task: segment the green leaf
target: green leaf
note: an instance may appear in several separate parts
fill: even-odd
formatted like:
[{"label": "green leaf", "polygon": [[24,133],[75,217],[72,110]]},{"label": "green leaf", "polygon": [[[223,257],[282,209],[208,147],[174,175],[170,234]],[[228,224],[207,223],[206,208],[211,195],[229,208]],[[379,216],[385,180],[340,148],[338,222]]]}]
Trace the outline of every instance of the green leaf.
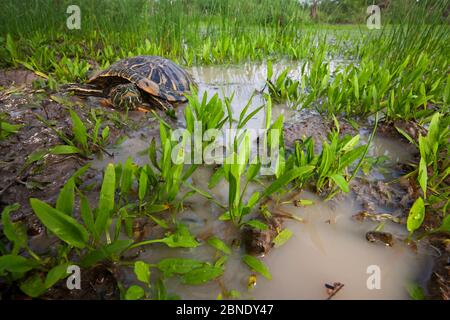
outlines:
[{"label": "green leaf", "polygon": [[28,237],[25,228],[21,224],[17,223],[13,223],[10,218],[11,212],[19,209],[20,205],[16,203],[16,204],[11,205],[4,208],[1,214],[1,217],[3,225],[3,232],[7,239],[13,243],[13,249],[12,253],[17,254],[21,248],[23,248],[27,246]]},{"label": "green leaf", "polygon": [[81,150],[74,146],[66,145],[58,145],[56,146],[55,146],[49,150],[50,153],[56,155],[61,155],[76,154],[81,153]]},{"label": "green leaf", "polygon": [[347,193],[350,192],[348,183],[342,175],[338,174],[335,174],[329,177],[338,185],[341,190]]},{"label": "green leaf", "polygon": [[131,157],[128,157],[124,165],[122,174],[121,179],[120,191],[122,196],[126,196],[129,192],[131,188],[133,175],[133,162]]},{"label": "green leaf", "polygon": [[8,33],[6,37],[6,46],[5,46],[10,56],[10,57],[14,64],[15,62],[15,61],[18,57],[18,55],[16,45],[13,39],[9,33]]},{"label": "green leaf", "polygon": [[20,289],[26,294],[31,297],[38,297],[44,293],[47,289],[41,277],[37,274],[35,274],[20,285]]},{"label": "green leaf", "polygon": [[216,237],[212,237],[207,240],[207,243],[218,250],[223,252],[226,254],[231,254],[231,250],[223,241]]},{"label": "green leaf", "polygon": [[89,232],[93,235],[97,234],[96,233],[94,218],[92,211],[89,205],[89,203],[86,197],[82,195],[80,195],[80,214],[83,221]]},{"label": "green leaf", "polygon": [[[262,105],[254,110],[249,114],[247,115],[245,119],[239,121],[238,128],[244,128],[248,121],[249,121],[254,118],[254,117],[259,111],[265,107],[266,106]],[[252,100],[249,100],[249,105],[251,101]],[[242,113],[241,116],[242,118]]]},{"label": "green leaf", "polygon": [[296,205],[299,206],[307,206],[315,204],[313,200],[305,199],[300,199],[296,201]]},{"label": "green leaf", "polygon": [[108,139],[110,130],[108,126],[106,126],[102,131],[102,140],[105,141]]},{"label": "green leaf", "polygon": [[99,202],[98,207],[98,214],[95,222],[95,226],[98,237],[104,232],[107,227],[107,222],[110,217],[112,211],[114,207],[115,193],[115,185],[116,181],[114,165],[109,163],[105,172],[101,189]]},{"label": "green leaf", "polygon": [[76,179],[84,175],[85,172],[91,167],[91,163],[89,163],[80,168],[73,174],[71,178],[74,179]]},{"label": "green leaf", "polygon": [[410,210],[407,220],[407,228],[410,233],[412,233],[420,227],[423,222],[425,215],[425,207],[423,199],[420,196],[414,203]]},{"label": "green leaf", "polygon": [[419,285],[415,283],[410,283],[412,284],[407,285],[407,290],[410,296],[413,300],[423,300],[425,299],[425,295],[423,289]]},{"label": "green leaf", "polygon": [[444,219],[441,226],[437,229],[440,231],[446,232],[450,233],[450,214],[447,214],[447,215]]},{"label": "green leaf", "polygon": [[133,247],[141,246],[156,243],[165,243],[168,247],[173,248],[181,247],[184,248],[193,248],[198,246],[200,244],[196,240],[190,233],[187,227],[182,224],[178,224],[176,232],[172,234],[167,235],[167,236],[161,239],[157,239],[149,240],[137,243],[132,246]]},{"label": "green leaf", "polygon": [[439,112],[435,112],[433,116],[429,126],[428,133],[428,135],[427,135],[432,146],[435,143],[439,142],[440,124],[440,119],[441,115]]},{"label": "green leaf", "polygon": [[268,188],[264,190],[263,197],[265,197],[269,196],[275,192],[276,192],[282,188],[287,186],[291,181],[300,177],[308,174],[312,172],[315,168],[314,166],[304,166],[300,167],[295,167],[291,170],[287,171],[271,184]]},{"label": "green leaf", "polygon": [[220,168],[216,170],[209,181],[208,188],[211,189],[213,188],[224,178],[225,174],[223,167],[220,167]]},{"label": "green leaf", "polygon": [[139,181],[139,188],[138,192],[139,200],[142,201],[143,201],[147,192],[148,186],[148,177],[147,173],[146,166],[141,169]]},{"label": "green leaf", "polygon": [[273,240],[273,242],[275,247],[279,247],[286,243],[292,236],[294,234],[288,229],[283,229]]},{"label": "green leaf", "polygon": [[345,153],[353,149],[359,141],[360,137],[360,135],[359,134],[355,136],[348,141],[341,150],[344,154]]},{"label": "green leaf", "polygon": [[323,148],[320,160],[320,165],[318,169],[319,174],[320,178],[326,176],[331,165],[333,156],[330,145],[326,142],[323,143]]},{"label": "green leaf", "polygon": [[160,170],[160,169],[159,165],[157,161],[156,146],[156,142],[154,138],[153,138],[150,144],[149,151],[149,157],[153,166]]},{"label": "green leaf", "polygon": [[196,187],[193,185],[186,182],[185,185],[193,190],[197,193],[208,199],[213,199],[213,196],[209,193]]},{"label": "green leaf", "polygon": [[219,216],[219,221],[227,221],[231,219],[231,216],[229,211],[226,212]]},{"label": "green leaf", "polygon": [[269,280],[273,279],[272,278],[272,277],[269,270],[265,264],[256,258],[252,256],[248,255],[244,255],[243,258],[244,263],[248,265],[254,271],[259,273]]},{"label": "green leaf", "polygon": [[81,265],[88,267],[93,265],[100,261],[104,260],[113,256],[114,255],[118,255],[128,248],[134,242],[130,239],[128,240],[117,240],[111,243],[112,244],[107,244],[101,247],[96,250],[91,251],[84,256],[81,260]]},{"label": "green leaf", "polygon": [[260,198],[260,193],[258,192],[254,192],[256,193],[253,193],[251,197],[249,199],[247,203],[247,207],[251,208],[250,209],[255,206],[258,202]]},{"label": "green leaf", "polygon": [[412,144],[416,146],[417,146],[417,144],[415,140],[407,133],[403,130],[401,128],[395,127],[398,132],[404,137]]},{"label": "green leaf", "polygon": [[338,171],[344,170],[354,162],[360,158],[365,152],[366,146],[359,146],[354,149],[351,150],[346,153],[340,158]]},{"label": "green leaf", "polygon": [[134,267],[134,272],[138,280],[148,285],[150,285],[150,266],[146,263],[142,261],[136,261]]},{"label": "green leaf", "polygon": [[272,78],[273,74],[273,64],[271,60],[268,60],[267,63],[267,79],[269,82]]},{"label": "green leaf", "polygon": [[170,277],[174,274],[185,274],[194,269],[202,267],[204,264],[204,262],[192,259],[182,258],[168,258],[160,261],[157,265],[158,269],[163,272],[165,277]]},{"label": "green leaf", "polygon": [[253,228],[260,230],[267,230],[269,229],[268,225],[259,220],[258,220],[252,219],[254,220],[250,220],[244,224],[251,226]]},{"label": "green leaf", "polygon": [[246,173],[246,177],[248,181],[252,181],[257,175],[259,173],[261,166],[261,162],[259,161],[255,164],[250,164]]},{"label": "green leaf", "polygon": [[0,257],[0,275],[1,275],[6,271],[14,273],[24,273],[31,270],[37,266],[36,262],[32,260],[24,258],[24,257],[16,255],[8,254],[10,255],[4,255]]},{"label": "green leaf", "polygon": [[135,285],[131,285],[127,290],[125,296],[125,300],[138,300],[144,297],[145,296],[145,292],[143,288],[139,286]]},{"label": "green leaf", "polygon": [[164,243],[171,248],[178,247],[190,248],[197,247],[199,244],[189,231],[185,225],[181,224],[179,224],[176,232],[161,240],[160,242]]},{"label": "green leaf", "polygon": [[48,152],[47,150],[37,150],[39,151],[35,151],[28,155],[26,162],[27,165],[31,164],[38,161],[42,160],[44,157]]},{"label": "green leaf", "polygon": [[69,263],[63,263],[52,268],[47,274],[44,285],[46,289],[50,288],[51,287],[60,280],[68,276],[67,269],[69,265]]},{"label": "green leaf", "polygon": [[182,276],[182,283],[192,285],[197,285],[205,283],[215,279],[219,277],[223,274],[224,270],[223,268],[214,266],[207,264],[203,266],[192,270]]},{"label": "green leaf", "polygon": [[228,255],[224,255],[220,257],[214,264],[214,266],[219,267],[223,267],[225,263],[229,260],[229,256]]},{"label": "green leaf", "polygon": [[151,215],[149,215],[149,219],[150,218],[157,224],[161,227],[165,229],[168,229],[169,227],[168,223],[162,219],[156,218],[155,216]]},{"label": "green leaf", "polygon": [[167,204],[153,204],[146,207],[146,213],[156,213],[164,211],[170,208],[169,207]]},{"label": "green leaf", "polygon": [[22,125],[16,125],[10,124],[6,122],[2,121],[2,119],[0,119],[0,139],[3,139],[9,136],[10,134],[17,133],[20,128],[24,126]]},{"label": "green leaf", "polygon": [[87,137],[87,131],[85,126],[82,121],[76,113],[72,110],[69,110],[72,122],[73,128],[73,130],[72,128],[74,134],[75,140],[84,150],[88,150]]},{"label": "green leaf", "polygon": [[73,178],[70,178],[63,187],[60,192],[57,201],[56,205],[56,209],[64,213],[69,216],[72,216],[72,214],[74,203],[74,197],[75,197],[74,193],[75,183]]},{"label": "green leaf", "polygon": [[89,235],[85,228],[81,225],[73,218],[53,208],[46,203],[34,198],[30,198],[31,207],[32,207],[36,215],[45,226],[60,239],[73,246],[81,249],[85,247],[88,241]]},{"label": "green leaf", "polygon": [[421,157],[419,164],[419,169],[418,178],[419,184],[424,194],[425,199],[426,198],[427,190],[427,184],[428,178],[426,161],[425,161],[424,157]]}]

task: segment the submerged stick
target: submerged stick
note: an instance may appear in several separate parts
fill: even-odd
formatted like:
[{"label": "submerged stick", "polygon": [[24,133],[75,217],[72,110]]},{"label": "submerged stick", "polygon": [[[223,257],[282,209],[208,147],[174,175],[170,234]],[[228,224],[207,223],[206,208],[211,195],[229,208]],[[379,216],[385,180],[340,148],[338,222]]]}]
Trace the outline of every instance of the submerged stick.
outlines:
[{"label": "submerged stick", "polygon": [[345,285],[339,282],[336,282],[332,284],[334,285],[325,284],[325,286],[327,289],[329,295],[326,300],[331,300],[331,298],[337,294],[344,286]]}]

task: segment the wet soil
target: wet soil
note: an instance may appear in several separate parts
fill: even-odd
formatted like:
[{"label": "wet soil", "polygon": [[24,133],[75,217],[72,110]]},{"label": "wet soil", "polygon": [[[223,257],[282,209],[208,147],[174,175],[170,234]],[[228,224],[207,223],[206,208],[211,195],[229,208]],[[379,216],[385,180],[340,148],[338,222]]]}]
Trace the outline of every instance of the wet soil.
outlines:
[{"label": "wet soil", "polygon": [[311,136],[313,138],[316,152],[321,149],[322,140],[323,141],[327,139],[327,135],[330,131],[330,127],[331,123],[314,112],[300,118],[294,118],[286,119],[285,125],[283,129],[284,133],[285,146],[289,149],[293,148],[296,141],[300,141],[303,139]]},{"label": "wet soil", "polygon": [[428,298],[435,300],[450,300],[450,241],[447,235],[440,234],[435,236],[430,239],[430,243],[435,247],[438,253],[429,282],[427,288],[429,292]]}]

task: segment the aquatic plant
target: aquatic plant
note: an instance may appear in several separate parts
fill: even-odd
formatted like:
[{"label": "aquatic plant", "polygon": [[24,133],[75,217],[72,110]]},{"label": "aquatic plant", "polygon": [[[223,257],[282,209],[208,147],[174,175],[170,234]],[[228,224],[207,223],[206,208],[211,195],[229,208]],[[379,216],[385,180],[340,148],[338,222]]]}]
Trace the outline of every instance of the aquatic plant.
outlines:
[{"label": "aquatic plant", "polygon": [[449,218],[447,212],[450,203],[448,185],[448,177],[450,173],[450,152],[448,146],[448,142],[450,135],[450,119],[448,115],[437,112],[429,119],[428,132],[426,136],[419,135],[417,142],[409,135],[404,131],[398,128],[399,132],[418,148],[420,155],[420,160],[418,164],[414,166],[414,170],[406,175],[406,177],[415,177],[418,184],[423,194],[417,198],[410,210],[407,222],[407,228],[411,235],[415,231],[420,228],[425,218],[426,214],[433,215],[437,215],[442,224],[430,232],[450,232]]},{"label": "aquatic plant", "polygon": [[17,133],[22,127],[22,125],[17,125],[8,123],[3,117],[4,116],[0,115],[0,140],[6,139],[8,137],[13,134]]},{"label": "aquatic plant", "polygon": [[367,145],[359,145],[360,135],[351,136],[349,135],[341,136],[340,132],[339,123],[334,117],[335,128],[328,134],[328,141],[322,141],[322,147],[320,153],[316,154],[314,141],[312,137],[308,137],[295,143],[295,150],[288,160],[286,166],[290,167],[294,166],[301,167],[311,166],[314,169],[302,177],[296,178],[295,182],[296,186],[300,188],[307,184],[312,184],[318,193],[327,190],[328,195],[326,199],[330,199],[335,196],[338,190],[348,193],[350,190],[349,183],[354,177],[363,163],[377,127],[377,120]]}]

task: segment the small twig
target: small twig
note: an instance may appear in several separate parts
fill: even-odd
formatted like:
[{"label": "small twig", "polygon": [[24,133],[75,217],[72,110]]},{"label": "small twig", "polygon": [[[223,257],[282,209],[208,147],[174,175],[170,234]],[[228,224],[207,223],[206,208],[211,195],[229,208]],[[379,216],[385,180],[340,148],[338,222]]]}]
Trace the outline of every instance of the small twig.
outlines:
[{"label": "small twig", "polygon": [[331,300],[331,298],[337,294],[344,286],[345,285],[339,282],[336,282],[332,284],[334,285],[325,284],[325,286],[327,289],[328,295],[329,295],[326,300]]}]

